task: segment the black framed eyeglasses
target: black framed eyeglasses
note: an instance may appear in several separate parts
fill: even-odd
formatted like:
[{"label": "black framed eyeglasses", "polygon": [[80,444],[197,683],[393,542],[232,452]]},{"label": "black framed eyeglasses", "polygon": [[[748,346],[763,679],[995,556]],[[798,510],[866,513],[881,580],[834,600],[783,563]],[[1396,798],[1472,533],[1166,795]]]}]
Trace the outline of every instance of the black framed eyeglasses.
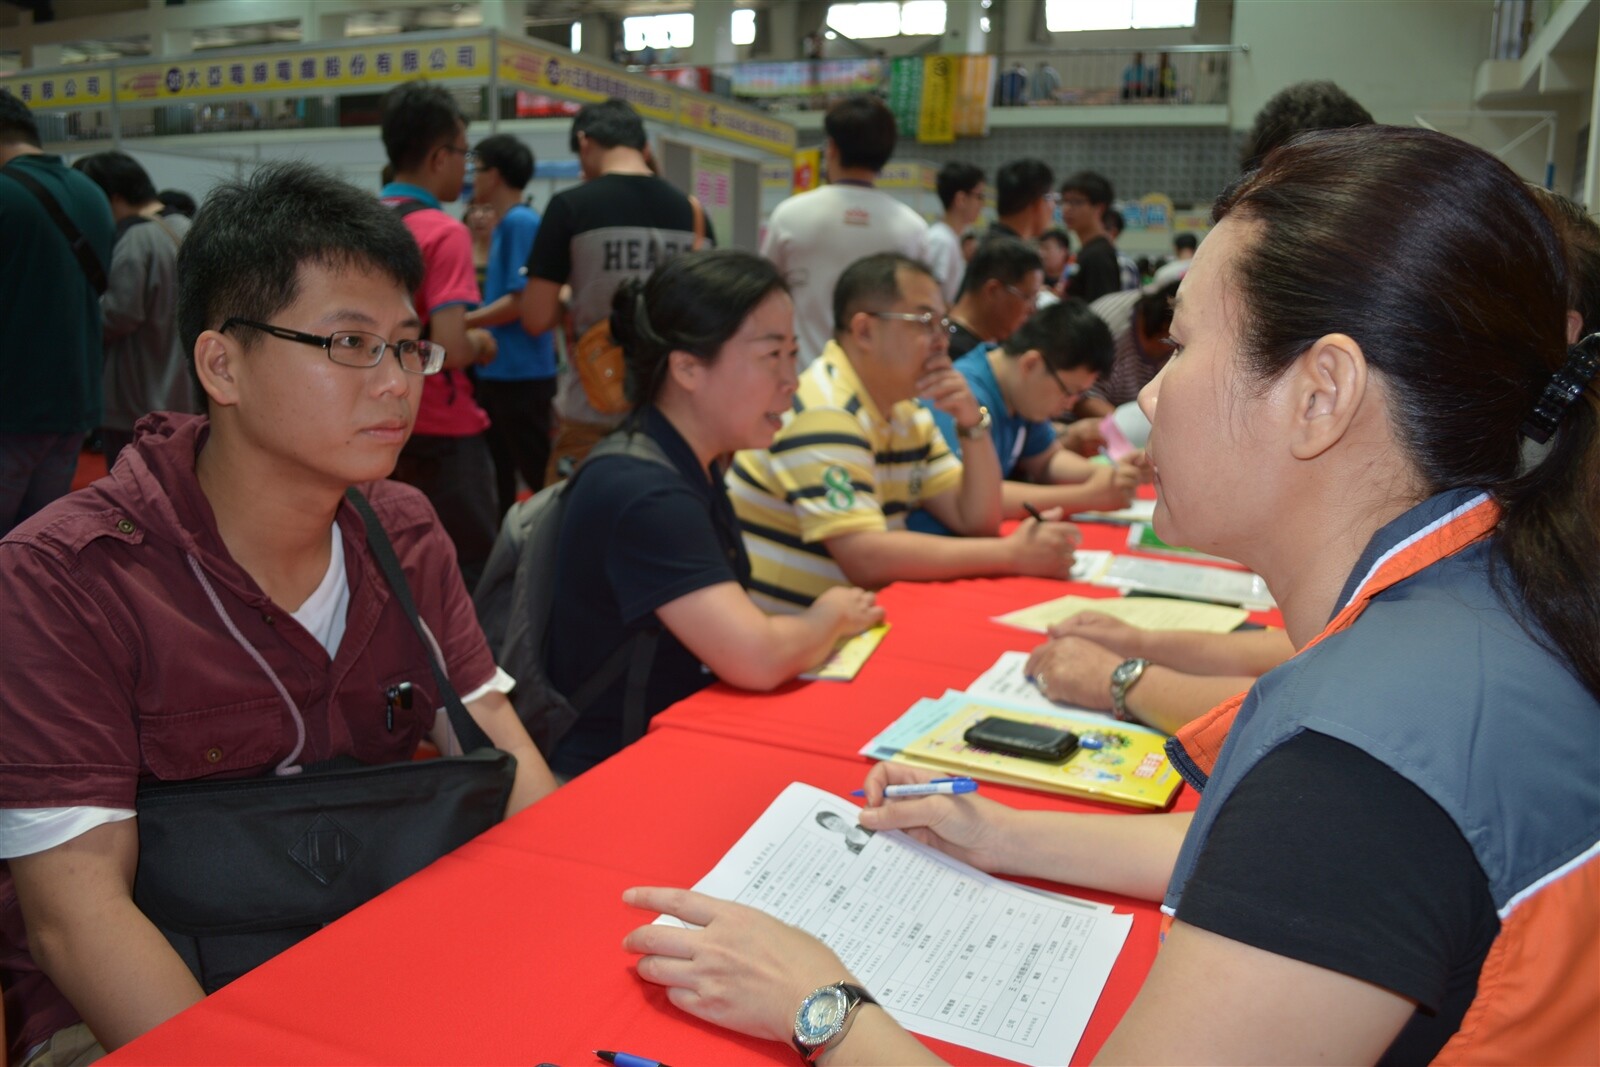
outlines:
[{"label": "black framed eyeglasses", "polygon": [[869,312],[875,318],[913,323],[922,327],[925,332],[932,333],[935,329],[948,333],[953,325],[948,317],[938,316],[931,312],[924,312],[919,314],[904,312]]},{"label": "black framed eyeglasses", "polygon": [[1003,289],[1007,292],[1023,301],[1027,306],[1036,306],[1040,297],[1042,290],[1036,290],[1032,293],[1028,293],[1010,284],[1003,284]]},{"label": "black framed eyeglasses", "polygon": [[392,349],[403,370],[413,374],[433,375],[443,368],[446,351],[442,345],[426,340],[406,340],[392,342],[375,334],[361,331],[339,331],[329,335],[317,335],[232,316],[221,325],[221,333],[236,325],[256,329],[275,337],[324,349],[332,361],[338,364],[358,368],[370,368],[378,365],[388,350]]}]

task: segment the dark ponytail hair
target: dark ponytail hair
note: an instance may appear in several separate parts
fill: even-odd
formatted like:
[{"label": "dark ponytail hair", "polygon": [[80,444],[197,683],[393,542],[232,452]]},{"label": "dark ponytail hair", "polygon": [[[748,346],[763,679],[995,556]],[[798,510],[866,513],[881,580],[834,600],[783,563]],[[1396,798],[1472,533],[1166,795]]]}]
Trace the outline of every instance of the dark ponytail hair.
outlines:
[{"label": "dark ponytail hair", "polygon": [[1460,487],[1486,489],[1502,507],[1494,578],[1513,606],[1521,603],[1531,615],[1529,633],[1569,663],[1586,688],[1600,699],[1600,408],[1593,384],[1572,403],[1542,459],[1524,470],[1522,427],[1551,378],[1567,360],[1568,271],[1560,238],[1534,197],[1503,163],[1458,139],[1421,129],[1371,126],[1303,135],[1266,156],[1259,169],[1241,177],[1216,201],[1214,221],[1232,215],[1256,223],[1261,231],[1237,261],[1233,280],[1242,293],[1241,360],[1258,383],[1274,380],[1319,337],[1335,332],[1351,335],[1390,391],[1392,417],[1399,439],[1431,494]]},{"label": "dark ponytail hair", "polygon": [[732,249],[682,253],[656,269],[647,280],[628,279],[614,293],[610,322],[612,333],[623,350],[626,370],[625,394],[636,411],[655,400],[665,380],[670,352],[682,350],[710,363],[760,303],[773,293],[789,291],[773,263],[757,255]]}]

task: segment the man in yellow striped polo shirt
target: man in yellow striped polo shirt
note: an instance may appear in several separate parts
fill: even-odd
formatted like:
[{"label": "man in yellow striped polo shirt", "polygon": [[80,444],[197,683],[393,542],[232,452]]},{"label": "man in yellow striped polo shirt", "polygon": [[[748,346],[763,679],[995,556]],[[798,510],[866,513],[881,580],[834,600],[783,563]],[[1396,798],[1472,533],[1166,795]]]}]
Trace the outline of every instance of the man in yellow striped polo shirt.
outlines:
[{"label": "man in yellow striped polo shirt", "polygon": [[[726,480],[752,563],[751,595],[769,612],[800,611],[829,587],[848,583],[873,589],[897,580],[931,580],[999,574],[1068,576],[1075,533],[1065,524],[1025,522],[1009,537],[999,538],[1002,475],[989,430],[990,419],[948,357],[945,306],[938,282],[924,264],[888,252],[858,260],[841,275],[833,297],[835,337],[802,376],[793,406],[769,450],[739,452]],[[951,415],[963,439],[966,466],[951,453],[918,397]],[[919,534],[905,530],[906,514],[921,506],[963,538]]]}]

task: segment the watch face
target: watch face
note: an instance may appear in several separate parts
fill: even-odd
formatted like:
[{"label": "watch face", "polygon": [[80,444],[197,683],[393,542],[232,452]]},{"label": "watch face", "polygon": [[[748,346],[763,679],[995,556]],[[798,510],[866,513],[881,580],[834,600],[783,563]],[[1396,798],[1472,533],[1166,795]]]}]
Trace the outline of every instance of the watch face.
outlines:
[{"label": "watch face", "polygon": [[814,992],[802,1005],[796,1017],[796,1036],[807,1044],[821,1043],[832,1037],[843,1023],[847,1007],[847,999],[844,991],[835,987],[828,987]]}]

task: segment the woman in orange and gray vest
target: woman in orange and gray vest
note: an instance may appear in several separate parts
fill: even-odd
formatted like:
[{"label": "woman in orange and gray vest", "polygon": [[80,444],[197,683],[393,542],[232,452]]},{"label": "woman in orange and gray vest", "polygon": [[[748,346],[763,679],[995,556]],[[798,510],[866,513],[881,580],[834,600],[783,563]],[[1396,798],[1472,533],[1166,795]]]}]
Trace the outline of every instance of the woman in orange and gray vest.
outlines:
[{"label": "woman in orange and gray vest", "polygon": [[[985,869],[1161,900],[1171,927],[1139,996],[1099,1054],[1103,1062],[1408,1062],[1593,1063],[1600,1059],[1600,643],[1600,333],[1568,346],[1566,310],[1576,302],[1558,231],[1514,173],[1483,151],[1429,130],[1370,127],[1313,134],[1277,150],[1225,192],[1176,304],[1174,358],[1142,394],[1157,482],[1156,530],[1163,539],[1239,560],[1268,579],[1298,653],[1236,699],[1181,731],[1168,752],[1203,796],[1194,814],[1080,815],[1016,811],[973,795],[882,801],[884,784],[919,779],[911,769],[883,763],[867,777],[866,829],[901,828]],[[695,935],[630,934],[644,977],[684,988],[674,1002],[749,1032],[777,1035],[802,994],[847,972],[823,945],[737,906],[664,890],[634,890],[635,904],[693,912]],[[931,1062],[880,1009],[863,1008],[834,1055],[840,1062]]]}]

